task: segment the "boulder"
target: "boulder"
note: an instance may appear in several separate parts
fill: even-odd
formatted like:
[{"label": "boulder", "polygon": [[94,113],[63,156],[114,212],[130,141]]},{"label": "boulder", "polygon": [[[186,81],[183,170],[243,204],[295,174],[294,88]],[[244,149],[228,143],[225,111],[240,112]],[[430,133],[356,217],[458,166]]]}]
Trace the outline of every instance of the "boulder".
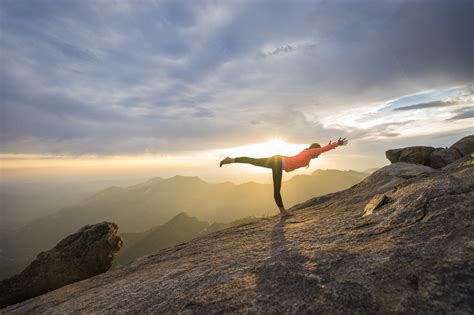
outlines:
[{"label": "boulder", "polygon": [[471,155],[474,151],[474,135],[470,135],[463,138],[452,145],[451,148],[453,148],[457,150],[461,153],[462,156]]},{"label": "boulder", "polygon": [[34,261],[23,271],[19,274],[0,282],[0,308],[11,305],[56,289],[71,283],[82,280],[107,271],[111,267],[114,256],[123,245],[122,238],[117,235],[118,226],[114,223],[103,222],[93,225],[88,225],[59,242],[55,247],[48,251],[40,253]]},{"label": "boulder", "polygon": [[389,159],[391,163],[400,162],[405,162],[430,166],[430,156],[433,151],[435,151],[435,148],[428,146],[414,146],[410,147],[389,150],[385,153],[387,158]]},{"label": "boulder", "polygon": [[400,159],[400,155],[403,150],[403,148],[400,148],[396,149],[391,149],[386,151],[385,153],[386,157],[391,163],[395,163],[399,161]]},{"label": "boulder", "polygon": [[432,152],[430,156],[430,165],[432,168],[439,169],[455,161],[460,158],[461,158],[461,154],[457,149],[453,148],[447,148],[445,149],[439,149]]}]

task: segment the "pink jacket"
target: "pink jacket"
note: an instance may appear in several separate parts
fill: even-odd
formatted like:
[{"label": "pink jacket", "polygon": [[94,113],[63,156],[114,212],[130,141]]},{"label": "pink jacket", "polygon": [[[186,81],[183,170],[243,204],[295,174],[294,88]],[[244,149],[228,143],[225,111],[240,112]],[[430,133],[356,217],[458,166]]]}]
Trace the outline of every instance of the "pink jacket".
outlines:
[{"label": "pink jacket", "polygon": [[328,151],[337,147],[339,145],[336,143],[332,143],[320,148],[305,149],[296,155],[290,157],[286,156],[282,156],[282,167],[287,173],[301,167],[305,166],[309,166],[309,163],[312,158],[316,157],[320,154],[324,152]]}]

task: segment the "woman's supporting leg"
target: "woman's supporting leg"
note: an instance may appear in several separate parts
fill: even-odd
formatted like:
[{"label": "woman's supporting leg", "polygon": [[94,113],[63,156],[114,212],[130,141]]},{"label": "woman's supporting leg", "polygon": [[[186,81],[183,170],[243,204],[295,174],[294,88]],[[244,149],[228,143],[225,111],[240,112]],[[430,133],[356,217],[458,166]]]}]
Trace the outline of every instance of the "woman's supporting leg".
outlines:
[{"label": "woman's supporting leg", "polygon": [[273,178],[274,198],[276,203],[280,211],[280,215],[282,218],[290,216],[294,215],[293,214],[288,212],[285,208],[282,201],[281,192],[280,194],[282,179],[282,160],[281,156],[277,155],[272,157],[273,164],[272,171]]},{"label": "woman's supporting leg", "polygon": [[267,168],[272,168],[274,163],[273,162],[273,157],[259,158],[255,158],[243,156],[241,157],[237,157],[234,159],[234,163],[245,163]]},{"label": "woman's supporting leg", "polygon": [[281,159],[279,156],[276,156],[272,157],[274,160],[272,164],[273,189],[274,193],[274,198],[277,205],[280,209],[284,208],[280,191],[281,190],[282,174],[282,166]]}]

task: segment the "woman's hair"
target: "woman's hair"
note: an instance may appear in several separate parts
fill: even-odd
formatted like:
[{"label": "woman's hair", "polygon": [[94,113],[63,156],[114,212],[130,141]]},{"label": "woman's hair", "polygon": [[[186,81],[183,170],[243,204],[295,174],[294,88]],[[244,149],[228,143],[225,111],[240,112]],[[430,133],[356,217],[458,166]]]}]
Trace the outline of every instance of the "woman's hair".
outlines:
[{"label": "woman's hair", "polygon": [[308,148],[309,149],[317,148],[321,148],[321,145],[319,143],[315,142],[316,143],[312,143]]},{"label": "woman's hair", "polygon": [[[321,145],[319,143],[315,142],[316,143],[312,143],[308,148],[304,149],[307,150],[315,148],[321,148]],[[308,162],[307,168],[309,168],[309,164],[311,163]]]}]

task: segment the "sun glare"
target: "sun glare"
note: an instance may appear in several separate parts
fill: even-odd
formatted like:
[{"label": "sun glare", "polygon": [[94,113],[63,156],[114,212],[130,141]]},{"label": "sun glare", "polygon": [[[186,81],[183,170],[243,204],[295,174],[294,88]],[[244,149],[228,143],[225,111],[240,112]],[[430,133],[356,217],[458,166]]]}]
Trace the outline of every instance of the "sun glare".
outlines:
[{"label": "sun glare", "polygon": [[253,144],[244,146],[229,148],[225,150],[226,154],[230,156],[267,157],[278,154],[285,155],[292,155],[296,154],[303,149],[306,145],[298,144],[290,144],[279,138],[274,138],[270,140],[262,143]]}]

